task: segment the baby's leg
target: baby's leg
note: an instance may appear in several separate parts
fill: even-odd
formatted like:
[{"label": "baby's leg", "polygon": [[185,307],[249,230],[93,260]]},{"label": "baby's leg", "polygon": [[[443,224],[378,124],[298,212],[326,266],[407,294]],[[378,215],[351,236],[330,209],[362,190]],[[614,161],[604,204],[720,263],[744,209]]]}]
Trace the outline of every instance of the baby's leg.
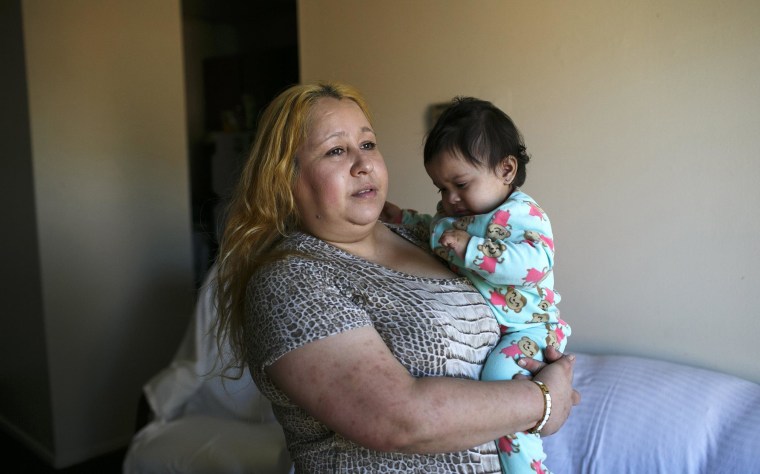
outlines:
[{"label": "baby's leg", "polygon": [[[485,363],[481,375],[481,380],[511,380],[515,374],[521,373],[530,375],[527,371],[519,367],[516,362],[521,357],[531,357],[538,360],[543,360],[543,351],[546,346],[547,331],[543,326],[509,334],[505,334],[490,354]],[[497,442],[502,470],[506,474],[538,474],[551,472],[542,464],[546,458],[540,435],[521,432],[502,437]]]},{"label": "baby's leg", "polygon": [[[523,333],[504,334],[486,360],[481,373],[481,380],[511,380],[517,374],[531,375],[528,371],[516,364],[518,359],[525,356],[520,347],[520,341],[527,343],[523,338]],[[534,358],[541,360],[543,354],[535,354]]]}]

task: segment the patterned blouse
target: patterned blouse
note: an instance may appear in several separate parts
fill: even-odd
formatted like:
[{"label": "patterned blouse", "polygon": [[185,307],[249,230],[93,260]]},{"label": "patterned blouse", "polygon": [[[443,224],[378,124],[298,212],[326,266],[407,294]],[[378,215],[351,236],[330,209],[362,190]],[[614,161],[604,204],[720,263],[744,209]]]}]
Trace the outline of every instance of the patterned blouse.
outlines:
[{"label": "patterned blouse", "polygon": [[[402,365],[415,377],[442,376],[477,379],[487,355],[499,339],[499,329],[491,311],[482,297],[466,278],[437,279],[414,276],[381,266],[352,255],[309,235],[296,232],[280,244],[281,248],[299,253],[266,265],[255,274],[248,286],[246,331],[247,361],[253,378],[264,395],[271,400],[276,417],[283,426],[289,450],[297,473],[369,472],[378,473],[418,472],[435,473],[501,473],[494,442],[460,452],[436,454],[387,453],[370,450],[351,442],[308,415],[276,388],[264,370],[285,354],[310,342],[356,328],[370,326],[376,330]],[[426,244],[405,227],[389,226],[395,232],[426,250]]]}]

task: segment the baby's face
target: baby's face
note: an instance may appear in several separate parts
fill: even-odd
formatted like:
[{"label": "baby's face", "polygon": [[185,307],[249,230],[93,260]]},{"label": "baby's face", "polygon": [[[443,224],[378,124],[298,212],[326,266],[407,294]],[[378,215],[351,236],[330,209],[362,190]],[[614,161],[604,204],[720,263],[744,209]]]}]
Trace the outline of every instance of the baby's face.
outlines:
[{"label": "baby's face", "polygon": [[492,211],[504,201],[513,189],[511,185],[506,184],[505,177],[499,174],[499,170],[494,171],[486,167],[473,166],[458,153],[443,151],[426,165],[426,171],[441,194],[441,200],[444,212],[448,216],[458,216],[478,214],[484,214]]}]

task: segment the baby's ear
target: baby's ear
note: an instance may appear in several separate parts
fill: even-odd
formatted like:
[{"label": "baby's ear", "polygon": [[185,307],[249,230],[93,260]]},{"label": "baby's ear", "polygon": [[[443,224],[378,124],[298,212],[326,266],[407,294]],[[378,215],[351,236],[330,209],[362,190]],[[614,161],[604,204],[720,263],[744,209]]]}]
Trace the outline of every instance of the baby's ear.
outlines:
[{"label": "baby's ear", "polygon": [[506,184],[511,184],[517,172],[518,167],[518,163],[516,158],[512,155],[508,155],[502,159],[499,170],[500,176],[504,179]]}]

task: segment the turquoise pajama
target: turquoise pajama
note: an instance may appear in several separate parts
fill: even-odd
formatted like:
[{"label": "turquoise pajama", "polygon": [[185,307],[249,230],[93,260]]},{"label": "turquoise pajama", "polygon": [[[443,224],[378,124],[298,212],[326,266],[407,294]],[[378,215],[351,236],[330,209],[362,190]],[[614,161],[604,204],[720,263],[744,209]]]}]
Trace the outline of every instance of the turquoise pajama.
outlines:
[{"label": "turquoise pajama", "polygon": [[[554,260],[554,243],[550,221],[544,212],[531,197],[516,189],[501,205],[488,214],[461,217],[429,216],[405,210],[401,221],[405,224],[430,225],[430,246],[436,254],[448,261],[454,271],[469,278],[487,301],[501,327],[502,337],[487,359],[481,374],[481,380],[509,380],[519,373],[527,373],[515,363],[520,357],[528,357],[543,361],[543,352],[549,344],[563,351],[572,329],[561,319],[557,305],[561,298],[554,290],[553,264]],[[546,457],[540,436],[536,434],[517,433],[507,435],[497,441],[503,473],[512,474],[549,472],[543,463]],[[465,230],[471,236],[463,260],[439,243],[442,234],[449,229]]]}]

